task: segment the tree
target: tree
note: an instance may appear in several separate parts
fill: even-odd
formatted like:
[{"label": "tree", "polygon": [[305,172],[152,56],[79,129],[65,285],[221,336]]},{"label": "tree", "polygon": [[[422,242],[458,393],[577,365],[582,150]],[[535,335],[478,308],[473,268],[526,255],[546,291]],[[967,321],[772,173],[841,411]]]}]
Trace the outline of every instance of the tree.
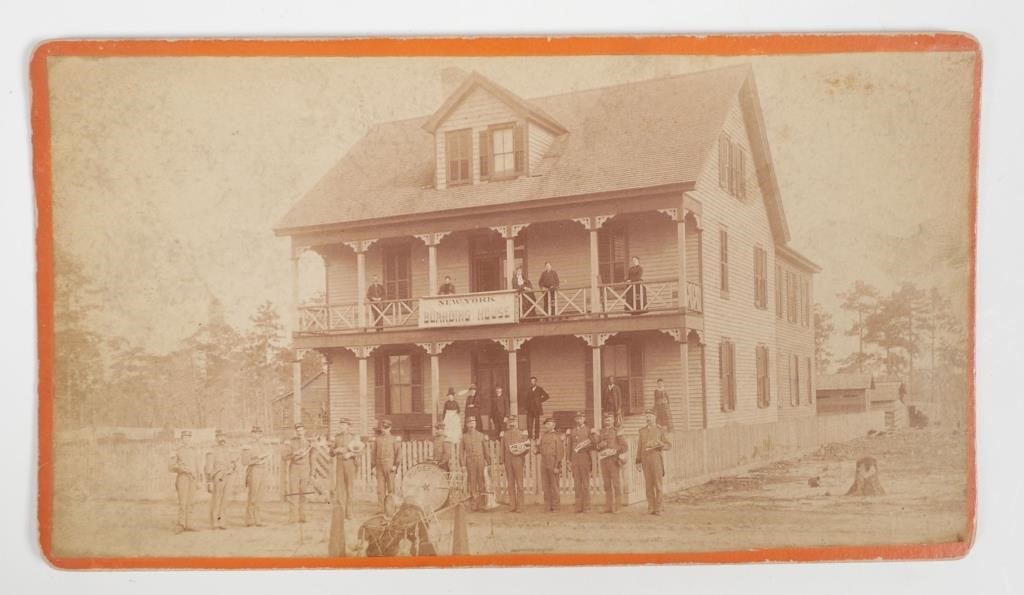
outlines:
[{"label": "tree", "polygon": [[827,373],[831,363],[831,359],[833,355],[830,348],[830,341],[835,328],[832,314],[825,311],[820,303],[815,303],[813,313],[814,317],[815,343],[815,356],[816,370],[818,374],[822,374]]},{"label": "tree", "polygon": [[86,275],[80,263],[69,254],[58,247],[54,256],[54,274],[55,278],[54,297],[54,375],[56,419],[73,427],[87,426],[95,423],[94,409],[102,402],[103,361],[101,336],[92,329],[91,315],[98,307],[98,292],[91,278]]},{"label": "tree", "polygon": [[852,367],[852,371],[863,372],[865,367],[872,359],[865,351],[865,344],[868,333],[867,320],[878,308],[878,291],[875,287],[858,279],[847,292],[838,294],[842,301],[840,308],[857,315],[857,320],[845,331],[845,335],[858,337],[858,352],[847,357],[844,361],[847,368]]}]

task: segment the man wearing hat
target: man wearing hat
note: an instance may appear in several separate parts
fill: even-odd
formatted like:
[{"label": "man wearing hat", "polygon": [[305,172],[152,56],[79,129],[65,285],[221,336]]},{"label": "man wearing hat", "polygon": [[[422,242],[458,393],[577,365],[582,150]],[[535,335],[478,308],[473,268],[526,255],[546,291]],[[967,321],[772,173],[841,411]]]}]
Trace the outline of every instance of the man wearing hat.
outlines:
[{"label": "man wearing hat", "polygon": [[185,531],[195,531],[190,524],[190,513],[194,492],[198,485],[201,469],[199,450],[192,446],[192,433],[188,430],[183,430],[171,454],[170,471],[175,474],[175,485],[178,501],[178,516],[176,534]]},{"label": "man wearing hat", "polygon": [[216,445],[207,453],[204,471],[207,483],[207,491],[211,494],[210,509],[210,524],[213,529],[226,529],[226,524],[223,513],[227,479],[237,469],[237,461],[233,456],[228,446],[225,434],[219,428],[215,433]]},{"label": "man wearing hat", "polygon": [[472,418],[476,420],[478,430],[482,429],[482,421],[481,417],[482,411],[479,394],[477,392],[477,385],[473,382],[469,387],[465,407],[465,419],[467,429],[468,427],[468,420]]},{"label": "man wearing hat", "polygon": [[599,452],[601,473],[603,482],[605,497],[605,513],[615,513],[622,504],[621,466],[623,462],[620,456],[629,450],[620,430],[614,427],[614,415],[606,412],[603,417],[603,425],[598,435],[597,448]]},{"label": "man wearing hat", "polygon": [[560,503],[559,494],[559,477],[561,473],[562,462],[565,457],[565,449],[563,438],[555,429],[555,422],[553,417],[548,417],[544,422],[543,426],[544,430],[540,438],[538,449],[541,459],[541,469],[542,485],[546,508],[549,512],[557,512]]},{"label": "man wearing hat", "polygon": [[377,479],[377,491],[379,507],[383,510],[386,498],[395,491],[395,477],[400,458],[400,438],[391,435],[392,421],[385,419],[380,422],[380,432],[374,441],[371,459],[371,465]]},{"label": "man wearing hat", "polygon": [[245,526],[263,526],[260,513],[260,506],[263,488],[267,478],[267,465],[270,455],[269,450],[263,439],[263,432],[261,426],[253,426],[251,431],[252,441],[242,454],[242,464],[245,469],[245,485],[247,489],[247,498],[245,516]]},{"label": "man wearing hat", "polygon": [[570,466],[573,476],[575,503],[575,512],[580,513],[588,511],[590,501],[590,490],[589,481],[592,470],[592,461],[591,454],[596,442],[593,438],[596,430],[587,428],[585,424],[586,411],[578,411],[575,415],[575,428],[566,431],[570,456]]},{"label": "man wearing hat", "polygon": [[529,450],[528,444],[529,436],[518,428],[518,417],[513,415],[507,418],[507,427],[499,436],[501,446],[499,462],[504,465],[507,481],[511,512],[522,512],[522,508],[525,504],[524,497],[524,470],[525,457]]},{"label": "man wearing hat", "polygon": [[[359,452],[361,443],[356,435],[351,432],[351,423],[348,417],[343,417],[338,420],[339,432],[335,435],[330,452],[336,463],[335,476],[335,490],[334,502],[340,509],[346,519],[351,519],[351,494],[354,483],[359,462]],[[356,451],[349,447],[354,446]]]},{"label": "man wearing hat", "polygon": [[433,460],[439,467],[445,471],[450,471],[450,460],[452,447],[452,443],[446,439],[444,422],[435,424],[434,431],[432,453],[433,451]]},{"label": "man wearing hat", "polygon": [[663,509],[662,492],[662,479],[664,475],[664,464],[662,452],[671,448],[668,432],[656,424],[656,412],[652,409],[647,409],[645,413],[646,425],[640,429],[637,448],[636,464],[642,466],[645,481],[648,510],[649,514],[660,515]]},{"label": "man wearing hat", "polygon": [[294,425],[295,435],[285,445],[284,459],[287,465],[288,473],[288,491],[289,513],[290,522],[306,523],[305,512],[306,495],[311,485],[311,475],[312,471],[310,453],[312,446],[312,442],[306,438],[303,423],[298,423]]},{"label": "man wearing hat", "polygon": [[490,454],[486,446],[486,436],[481,432],[477,430],[477,418],[467,418],[467,431],[463,438],[463,447],[461,451],[461,462],[466,471],[467,492],[471,499],[473,511],[477,511],[482,507],[484,494],[486,490],[485,473],[484,467],[491,464]]}]

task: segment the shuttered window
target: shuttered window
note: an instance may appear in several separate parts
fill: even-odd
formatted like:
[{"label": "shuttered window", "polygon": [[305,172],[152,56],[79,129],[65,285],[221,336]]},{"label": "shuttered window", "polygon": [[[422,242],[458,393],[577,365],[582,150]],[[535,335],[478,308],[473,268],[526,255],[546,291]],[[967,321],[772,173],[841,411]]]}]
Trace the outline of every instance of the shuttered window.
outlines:
[{"label": "shuttered window", "polygon": [[735,351],[734,343],[727,340],[719,343],[719,363],[721,395],[720,393],[721,407],[722,411],[733,411],[736,407]]},{"label": "shuttered window", "polygon": [[410,248],[407,243],[387,246],[384,250],[383,261],[385,299],[389,300],[406,299],[411,299],[411,275]]},{"label": "shuttered window", "polygon": [[720,232],[720,289],[723,294],[727,294],[729,290],[729,239],[728,232],[723,229]]},{"label": "shuttered window", "polygon": [[746,160],[745,151],[741,145],[731,139],[728,135],[722,134],[719,139],[719,181],[720,187],[730,194],[741,199],[746,198],[745,164]]},{"label": "shuttered window", "polygon": [[775,272],[775,288],[776,316],[781,319],[783,316],[783,281],[782,268],[780,265],[776,265]]},{"label": "shuttered window", "polygon": [[756,349],[756,369],[758,406],[762,408],[770,406],[770,371],[769,351],[767,346],[759,345]]},{"label": "shuttered window", "polygon": [[416,352],[408,353],[393,353],[375,357],[375,381],[379,403],[383,403],[383,414],[424,413],[421,359]]},{"label": "shuttered window", "polygon": [[763,249],[759,247],[754,247],[754,254],[755,297],[754,302],[757,308],[767,309],[767,252]]},{"label": "shuttered window", "polygon": [[447,183],[451,185],[469,183],[473,180],[470,166],[472,155],[472,141],[471,130],[465,129],[446,133],[445,149],[447,166]]},{"label": "shuttered window", "polygon": [[602,283],[620,283],[626,281],[628,266],[627,245],[625,229],[621,224],[607,223],[598,230],[598,272]]},{"label": "shuttered window", "polygon": [[806,277],[801,277],[801,300],[802,304],[801,311],[801,324],[805,327],[809,327],[811,318],[810,293],[809,289],[810,283]]}]

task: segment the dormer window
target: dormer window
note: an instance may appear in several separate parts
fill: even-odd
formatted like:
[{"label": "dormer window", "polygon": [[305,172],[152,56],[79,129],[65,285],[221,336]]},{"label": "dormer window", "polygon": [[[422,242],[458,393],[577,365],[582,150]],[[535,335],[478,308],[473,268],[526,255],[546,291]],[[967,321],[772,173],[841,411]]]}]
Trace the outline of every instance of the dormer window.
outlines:
[{"label": "dormer window", "polygon": [[488,179],[495,180],[515,177],[524,173],[525,167],[525,159],[523,126],[519,124],[510,123],[493,126],[485,131],[481,131],[479,135],[480,151],[480,161],[479,166],[481,179]]},{"label": "dormer window", "polygon": [[452,185],[472,183],[472,174],[470,166],[472,157],[472,138],[470,128],[446,133],[445,146],[447,165],[447,184]]}]

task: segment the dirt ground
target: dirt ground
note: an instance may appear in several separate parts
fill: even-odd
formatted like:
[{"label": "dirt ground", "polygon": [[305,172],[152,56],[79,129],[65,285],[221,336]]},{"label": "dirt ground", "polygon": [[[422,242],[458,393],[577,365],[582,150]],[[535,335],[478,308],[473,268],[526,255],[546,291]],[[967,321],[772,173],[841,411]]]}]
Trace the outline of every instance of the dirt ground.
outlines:
[{"label": "dirt ground", "polygon": [[[947,542],[966,539],[966,435],[943,427],[920,430],[902,430],[823,447],[798,459],[777,462],[737,476],[724,477],[667,496],[664,516],[648,516],[645,503],[636,504],[613,515],[601,513],[601,496],[592,505],[590,513],[574,514],[571,499],[563,498],[562,514],[545,513],[538,504],[517,515],[499,510],[469,515],[469,540],[471,553],[560,552],[564,553],[617,552],[711,551],[778,547],[796,547]],[[327,504],[311,504],[308,524],[287,524],[287,507],[283,502],[265,505],[268,527],[242,528],[243,503],[230,504],[228,531],[205,530],[206,502],[197,505],[198,532],[172,534],[177,509],[173,502],[79,501],[68,498],[55,502],[61,522],[54,527],[54,549],[57,556],[326,556],[330,512]],[[844,496],[853,479],[855,462],[860,456],[875,456],[886,495],[874,497]],[[443,514],[430,530],[441,554],[450,552],[451,516]],[[358,504],[346,529],[348,545],[355,545],[358,525],[374,513],[371,504]]]}]

